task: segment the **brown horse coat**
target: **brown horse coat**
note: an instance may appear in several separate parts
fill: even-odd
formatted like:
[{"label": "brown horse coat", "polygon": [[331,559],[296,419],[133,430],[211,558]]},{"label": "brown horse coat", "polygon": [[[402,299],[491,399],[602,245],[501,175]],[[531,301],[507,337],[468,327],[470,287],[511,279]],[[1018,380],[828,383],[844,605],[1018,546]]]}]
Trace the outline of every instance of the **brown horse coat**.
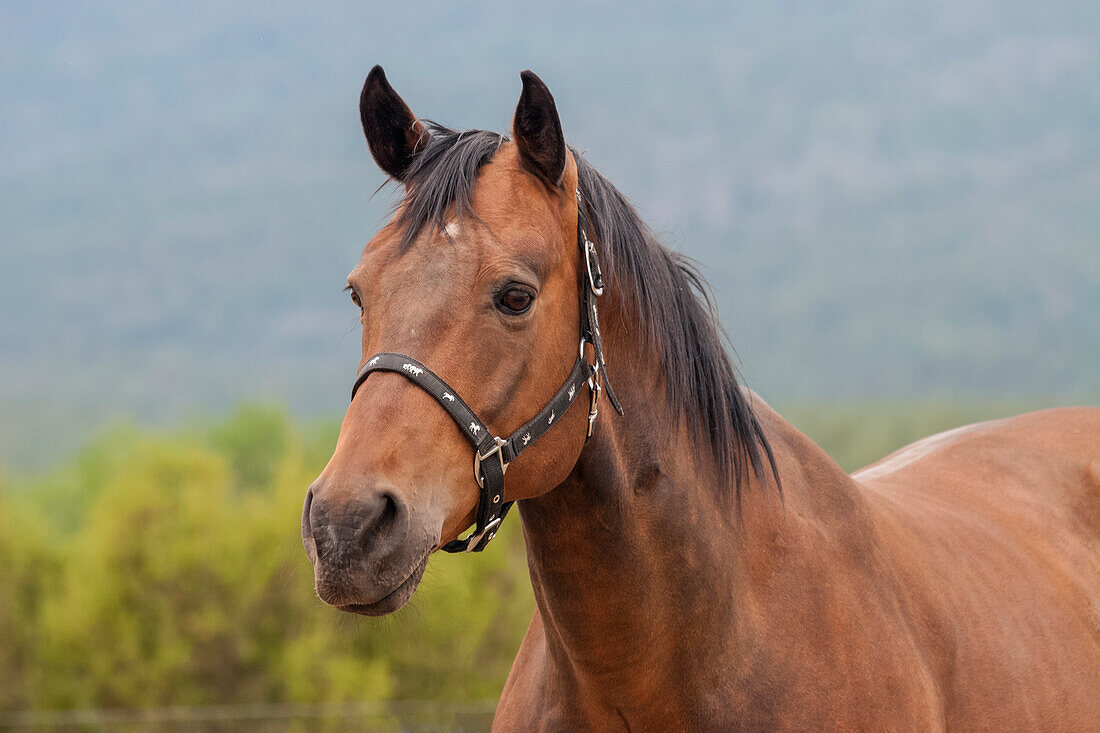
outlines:
[{"label": "brown horse coat", "polygon": [[[518,501],[537,609],[501,697],[493,729],[504,731],[951,730],[1100,731],[1100,409],[1052,410],[963,428],[923,440],[851,476],[736,381],[696,272],[655,240],[622,195],[565,142],[552,96],[528,71],[513,127],[515,141],[483,131],[454,132],[416,119],[376,66],[364,86],[360,111],[371,152],[385,171],[407,189],[396,215],[369,243],[348,282],[363,325],[363,358],[384,350],[408,354],[441,375],[500,436],[519,428],[547,401],[577,358],[578,290],[587,281],[577,244],[578,190],[609,281],[600,305],[609,374],[626,412],[620,419],[603,409],[586,444],[584,410],[570,410],[509,468],[505,499]],[[301,527],[321,599],[348,611],[376,616],[398,610],[413,594],[431,554],[470,526],[479,501],[464,435],[430,396],[398,374],[374,373],[361,386],[348,409],[333,458],[306,495]]]},{"label": "brown horse coat", "polygon": [[[501,699],[495,730],[708,730],[1100,730],[1100,409],[1054,410],[963,428],[921,441],[849,477],[813,443],[756,400],[783,479],[783,500],[759,491],[746,491],[743,526],[705,509],[682,521],[671,511],[666,522],[652,522],[646,493],[633,489],[627,515],[640,521],[612,530],[576,519],[601,510],[575,503],[597,492],[582,485],[560,487],[574,494],[558,508],[522,506],[538,608]],[[644,538],[635,551],[646,555],[617,564],[607,545],[622,545],[624,536]],[[668,531],[681,534],[682,546],[663,540]],[[558,491],[536,501],[549,505]]]}]

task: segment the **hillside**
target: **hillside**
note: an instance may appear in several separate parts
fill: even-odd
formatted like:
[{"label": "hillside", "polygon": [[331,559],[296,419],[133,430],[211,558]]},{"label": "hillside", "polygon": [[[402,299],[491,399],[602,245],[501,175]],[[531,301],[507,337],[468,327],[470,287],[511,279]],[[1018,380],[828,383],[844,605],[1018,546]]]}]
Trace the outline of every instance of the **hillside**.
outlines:
[{"label": "hillside", "polygon": [[669,244],[702,261],[749,383],[771,401],[1024,396],[1030,400],[1095,401],[1100,393],[1100,5],[1085,2],[953,4],[799,2],[700,9],[643,4],[564,2],[534,13],[494,1],[463,10],[432,0],[379,12],[348,1],[316,8],[192,3],[172,9],[115,2],[86,7],[33,4],[0,8],[0,465],[28,468],[67,450],[88,431],[126,414],[157,421],[223,411],[243,398],[285,402],[304,415],[340,412],[358,356],[355,314],[339,288],[391,200],[363,145],[356,110],[359,87],[370,65],[380,62],[417,114],[455,126],[507,129],[524,67],[536,70],[554,90],[568,137],[634,200]]}]

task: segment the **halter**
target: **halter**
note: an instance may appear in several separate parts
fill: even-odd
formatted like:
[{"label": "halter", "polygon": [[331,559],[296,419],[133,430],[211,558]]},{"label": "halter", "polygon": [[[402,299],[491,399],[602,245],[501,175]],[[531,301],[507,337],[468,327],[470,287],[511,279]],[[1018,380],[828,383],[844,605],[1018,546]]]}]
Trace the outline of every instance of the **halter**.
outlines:
[{"label": "halter", "polygon": [[[451,417],[474,448],[473,470],[480,492],[475,528],[466,538],[453,540],[442,547],[445,552],[481,552],[495,536],[496,531],[514,502],[504,500],[505,474],[510,464],[527,448],[547,432],[574,403],[577,391],[586,381],[590,394],[586,443],[593,433],[602,381],[612,406],[620,416],[623,412],[608,380],[598,319],[596,300],[605,290],[595,244],[588,237],[583,223],[584,204],[578,187],[578,242],[585,262],[586,280],[581,286],[581,305],[579,355],[566,381],[543,408],[507,438],[497,437],[456,392],[441,378],[420,362],[406,355],[390,352],[381,352],[371,357],[357,375],[352,390],[352,400],[363,382],[376,370],[401,374],[432,396]],[[595,362],[589,363],[585,358],[585,344],[592,344]]]}]

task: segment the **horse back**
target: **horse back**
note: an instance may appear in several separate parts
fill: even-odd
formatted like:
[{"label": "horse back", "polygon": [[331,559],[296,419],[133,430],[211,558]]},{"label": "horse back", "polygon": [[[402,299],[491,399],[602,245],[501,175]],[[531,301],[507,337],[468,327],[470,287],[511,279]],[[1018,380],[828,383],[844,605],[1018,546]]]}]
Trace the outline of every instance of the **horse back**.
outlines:
[{"label": "horse back", "polygon": [[1055,541],[1066,536],[1077,537],[1094,553],[1100,533],[1100,408],[1064,408],[1038,412],[956,428],[909,445],[852,475],[873,496],[894,505],[897,516],[909,516],[931,535],[952,536],[956,525],[968,525],[975,532],[1000,530],[1028,535],[1020,539]]},{"label": "horse back", "polygon": [[932,620],[922,628],[944,693],[946,719],[960,728],[1069,730],[1100,729],[1100,527],[1100,408],[1070,408],[1038,412],[961,428],[927,438],[853,474],[877,511],[877,530],[917,615]]}]

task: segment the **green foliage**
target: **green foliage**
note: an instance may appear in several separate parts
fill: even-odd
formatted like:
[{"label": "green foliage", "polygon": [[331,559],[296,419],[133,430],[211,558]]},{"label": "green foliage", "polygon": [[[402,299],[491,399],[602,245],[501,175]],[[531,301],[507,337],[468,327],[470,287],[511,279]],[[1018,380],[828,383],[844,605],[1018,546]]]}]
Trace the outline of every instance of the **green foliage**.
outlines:
[{"label": "green foliage", "polygon": [[82,449],[61,469],[17,490],[31,499],[50,520],[50,528],[65,536],[79,527],[91,504],[103,491],[108,480],[124,465],[131,460],[133,448],[138,441],[138,429],[129,425],[120,425],[105,432]]},{"label": "green foliage", "polygon": [[229,457],[235,485],[243,490],[260,489],[270,486],[277,468],[277,463],[284,454],[289,437],[289,425],[282,411],[277,408],[252,406],[247,406],[240,409],[223,424],[213,431],[210,440],[212,446],[221,453]]},{"label": "green foliage", "polygon": [[[322,604],[312,590],[312,572],[299,540],[299,519],[304,491],[328,458],[334,432],[331,423],[296,432],[279,409],[245,407],[210,429],[146,436],[133,429],[115,429],[92,444],[61,470],[11,495],[0,493],[0,644],[0,709],[149,706],[250,702],[332,702],[371,699],[481,699],[498,694],[533,607],[518,525],[502,534],[494,552],[464,558],[436,557],[409,609],[391,619],[354,619]],[[53,514],[65,500],[73,500],[70,511]],[[39,519],[40,513],[56,520],[51,528]]]},{"label": "green foliage", "polygon": [[40,617],[46,596],[55,589],[59,570],[58,554],[47,544],[45,528],[37,512],[12,498],[0,482],[0,710],[31,707],[36,701],[31,689],[37,671],[34,657],[41,641]]}]

